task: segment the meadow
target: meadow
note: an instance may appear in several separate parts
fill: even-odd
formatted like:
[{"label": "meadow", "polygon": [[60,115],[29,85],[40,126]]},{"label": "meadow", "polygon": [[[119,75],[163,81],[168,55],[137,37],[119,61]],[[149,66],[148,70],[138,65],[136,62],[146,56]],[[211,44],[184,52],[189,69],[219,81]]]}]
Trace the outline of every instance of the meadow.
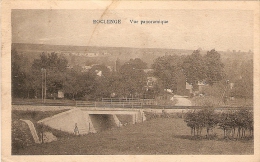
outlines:
[{"label": "meadow", "polygon": [[[235,140],[223,139],[222,130],[216,129],[217,139],[211,140],[205,138],[199,139],[193,138],[190,134],[190,129],[186,124],[182,118],[155,118],[145,122],[107,130],[95,134],[91,134],[80,136],[67,136],[61,137],[56,141],[51,143],[35,144],[22,149],[16,154],[25,155],[154,155],[158,154],[163,155],[169,154],[170,155],[204,155],[208,154],[213,155],[229,155],[254,154],[254,144],[253,139],[239,139]],[[206,135],[206,131],[204,129],[201,135]]]}]

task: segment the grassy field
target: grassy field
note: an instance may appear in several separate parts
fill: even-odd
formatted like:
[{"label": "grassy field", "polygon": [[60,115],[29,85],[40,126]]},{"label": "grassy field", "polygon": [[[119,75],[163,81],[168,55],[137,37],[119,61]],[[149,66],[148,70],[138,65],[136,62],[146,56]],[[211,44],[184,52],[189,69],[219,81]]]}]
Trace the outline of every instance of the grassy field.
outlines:
[{"label": "grassy field", "polygon": [[251,99],[243,100],[245,99],[238,98],[234,98],[236,99],[232,101],[232,100],[227,101],[226,104],[224,104],[221,98],[217,98],[212,96],[201,97],[197,96],[191,99],[193,107],[194,106],[225,106],[229,107],[230,106],[236,107],[247,106],[253,106],[253,100]]},{"label": "grassy field", "polygon": [[124,127],[118,128],[97,133],[98,134],[90,134],[83,136],[70,136],[61,138],[57,141],[46,144],[42,144],[25,147],[24,149],[20,150],[18,154],[31,155],[59,155],[103,155],[126,155],[130,154],[134,155],[169,154],[180,154],[184,155],[191,154],[209,154],[213,155],[222,154],[253,154],[253,140],[243,140],[235,141],[222,139],[222,131],[216,132],[220,135],[218,140],[208,140],[204,139],[200,140],[191,140],[190,135],[190,131],[183,119],[169,118],[159,118],[134,125],[128,125]]},{"label": "grassy field", "polygon": [[[36,99],[32,99],[24,98],[25,99],[19,98],[12,98],[12,102],[15,103],[23,104],[24,103],[42,103],[42,99],[40,98]],[[54,99],[56,100],[52,99],[47,99],[46,98],[45,103],[62,103],[67,104],[65,103],[70,104],[74,104],[74,106],[76,101],[71,100],[67,99]]]},{"label": "grassy field", "polygon": [[44,111],[46,112],[38,111],[25,111],[13,110],[12,113],[12,120],[21,119],[26,119],[30,120],[34,122],[34,121],[38,121],[45,118],[58,114],[65,111],[69,111],[68,110],[52,111]]},{"label": "grassy field", "polygon": [[[33,123],[39,136],[42,129],[40,125],[36,123],[38,121],[45,118],[49,117],[62,112],[66,111],[67,110],[53,111],[44,111],[46,112],[38,111],[23,111],[13,110],[12,113],[12,154],[18,154],[20,150],[29,145],[30,146],[35,144],[32,136],[29,129],[28,125],[24,122],[19,119],[29,120]],[[46,126],[45,131],[50,131],[58,137],[59,137],[63,136],[68,134],[67,133],[52,129]]]}]

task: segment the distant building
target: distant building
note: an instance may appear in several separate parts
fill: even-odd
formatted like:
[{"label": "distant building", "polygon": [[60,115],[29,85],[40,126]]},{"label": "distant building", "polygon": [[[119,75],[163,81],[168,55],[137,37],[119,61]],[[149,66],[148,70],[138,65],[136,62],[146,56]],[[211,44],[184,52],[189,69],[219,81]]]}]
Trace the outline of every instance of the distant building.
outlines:
[{"label": "distant building", "polygon": [[106,67],[111,71],[113,71],[113,67],[109,66]]},{"label": "distant building", "polygon": [[147,82],[146,87],[145,85],[146,90],[150,89],[154,87],[155,83],[157,80],[157,78],[153,77],[147,77]]},{"label": "distant building", "polygon": [[95,71],[98,76],[102,76],[102,71],[97,70]]},{"label": "distant building", "polygon": [[155,71],[152,69],[144,69],[145,74],[146,73]]},{"label": "distant building", "polygon": [[64,98],[64,92],[62,90],[58,90],[58,96],[57,97],[61,99]]},{"label": "distant building", "polygon": [[197,86],[198,84],[198,91],[201,92],[202,91],[204,87],[208,85],[205,81],[198,81]]},{"label": "distant building", "polygon": [[89,71],[92,67],[93,66],[82,66],[82,68],[81,72],[85,72]]},{"label": "distant building", "polygon": [[74,67],[71,65],[69,65],[65,68],[72,69]]},{"label": "distant building", "polygon": [[190,94],[192,93],[193,87],[192,85],[187,82],[186,83],[186,89],[189,90]]}]

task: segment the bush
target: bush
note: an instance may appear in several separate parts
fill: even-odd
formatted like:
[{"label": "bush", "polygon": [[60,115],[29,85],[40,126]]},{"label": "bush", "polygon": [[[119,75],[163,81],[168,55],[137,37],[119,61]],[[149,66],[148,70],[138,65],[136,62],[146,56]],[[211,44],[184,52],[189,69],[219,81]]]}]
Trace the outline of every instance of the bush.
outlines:
[{"label": "bush", "polygon": [[12,141],[12,154],[18,153],[20,149],[22,149],[27,146],[34,144],[34,141],[28,126],[27,125],[27,124],[19,120],[16,120],[12,121],[12,137],[11,135]]},{"label": "bush", "polygon": [[149,112],[145,112],[146,120],[149,120],[157,118],[182,118],[185,114],[177,112],[175,113],[167,113],[166,111],[162,110],[162,113]]}]

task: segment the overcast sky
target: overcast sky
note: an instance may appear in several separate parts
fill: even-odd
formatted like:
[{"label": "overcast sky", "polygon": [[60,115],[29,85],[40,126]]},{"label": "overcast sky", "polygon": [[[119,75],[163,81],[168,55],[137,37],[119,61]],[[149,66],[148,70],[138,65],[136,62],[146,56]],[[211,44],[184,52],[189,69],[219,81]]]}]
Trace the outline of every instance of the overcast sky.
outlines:
[{"label": "overcast sky", "polygon": [[[13,43],[31,43],[44,44],[67,45],[92,46],[127,47],[150,48],[161,48],[184,49],[189,49],[194,50],[200,47],[205,50],[209,50],[214,48],[217,50],[239,50],[244,51],[253,50],[253,14],[251,11],[233,10],[113,10],[107,11],[104,15],[103,10],[12,10],[12,39]],[[158,24],[149,24],[143,25],[139,24],[131,24],[130,20],[161,20],[166,20],[170,23],[164,25]],[[91,22],[97,19],[121,19],[122,23],[119,25],[100,24],[96,25]]]}]

